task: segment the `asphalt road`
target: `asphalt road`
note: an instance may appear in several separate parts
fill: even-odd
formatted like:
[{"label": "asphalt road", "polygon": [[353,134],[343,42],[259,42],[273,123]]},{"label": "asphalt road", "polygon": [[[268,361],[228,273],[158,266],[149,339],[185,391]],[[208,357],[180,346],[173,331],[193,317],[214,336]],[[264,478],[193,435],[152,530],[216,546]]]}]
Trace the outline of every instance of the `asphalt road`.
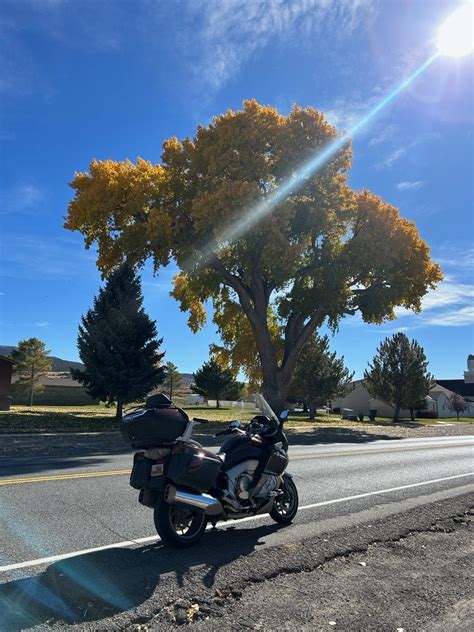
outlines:
[{"label": "asphalt road", "polygon": [[[58,561],[63,556],[118,544],[125,547],[130,540],[142,545],[156,541],[151,510],[138,505],[136,491],[129,487],[127,474],[130,468],[130,455],[95,455],[86,457],[45,457],[4,459],[0,467],[0,490],[2,523],[2,542],[0,562],[0,582],[37,572],[47,563]],[[299,489],[301,509],[293,526],[268,532],[263,546],[271,546],[310,536],[329,528],[353,525],[371,515],[374,519],[399,512],[403,502],[408,507],[458,495],[474,489],[473,436],[457,436],[425,439],[409,439],[398,441],[375,441],[369,444],[336,444],[320,446],[293,446],[290,451],[290,468]],[[249,530],[274,524],[268,516],[226,524],[226,528]],[[207,533],[205,539],[212,546],[213,533]]]}]

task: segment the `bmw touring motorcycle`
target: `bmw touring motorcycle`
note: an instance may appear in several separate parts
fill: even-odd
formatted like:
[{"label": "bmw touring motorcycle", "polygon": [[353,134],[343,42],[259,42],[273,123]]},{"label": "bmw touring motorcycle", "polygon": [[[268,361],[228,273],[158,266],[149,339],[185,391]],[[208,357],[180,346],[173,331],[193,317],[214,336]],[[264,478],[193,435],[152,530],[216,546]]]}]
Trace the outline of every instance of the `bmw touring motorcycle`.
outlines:
[{"label": "bmw touring motorcycle", "polygon": [[279,419],[261,395],[257,395],[257,404],[262,414],[256,415],[245,428],[237,421],[230,422],[229,427],[213,436],[227,435],[217,455],[190,438],[195,424],[207,424],[207,420],[196,418],[190,420],[184,411],[177,407],[164,395],[148,397],[145,407],[124,415],[121,434],[132,447],[139,450],[135,453],[130,485],[140,491],[139,503],[154,509],[155,526],[164,543],[181,547],[193,545],[201,538],[209,521],[215,526],[217,522],[268,513],[278,523],[286,524],[292,521],[298,510],[298,493],[291,475],[285,472],[288,462],[288,442],[283,432],[283,425],[289,411],[283,411]]}]

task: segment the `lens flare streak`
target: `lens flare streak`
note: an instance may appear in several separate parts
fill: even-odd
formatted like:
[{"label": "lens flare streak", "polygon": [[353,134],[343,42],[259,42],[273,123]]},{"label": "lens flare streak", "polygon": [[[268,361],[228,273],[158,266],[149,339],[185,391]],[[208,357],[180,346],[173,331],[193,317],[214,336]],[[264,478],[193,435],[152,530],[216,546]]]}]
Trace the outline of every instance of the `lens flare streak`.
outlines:
[{"label": "lens flare streak", "polygon": [[[275,207],[303,184],[305,180],[317,173],[333,156],[380,112],[385,108],[401,93],[439,57],[440,53],[436,52],[388,94],[350,129],[305,163],[300,166],[295,175],[288,178],[276,189],[250,210],[240,219],[232,224],[228,229],[224,231],[220,238],[221,243],[231,243],[248,231],[253,225],[271,212]],[[200,262],[201,267],[215,252],[216,243],[209,244],[204,248]]]}]

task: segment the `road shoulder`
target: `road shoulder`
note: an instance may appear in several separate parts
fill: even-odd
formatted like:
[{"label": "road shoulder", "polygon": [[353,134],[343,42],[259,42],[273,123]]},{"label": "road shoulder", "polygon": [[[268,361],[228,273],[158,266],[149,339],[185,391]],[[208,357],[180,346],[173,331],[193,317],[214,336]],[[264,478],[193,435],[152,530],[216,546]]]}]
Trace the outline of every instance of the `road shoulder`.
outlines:
[{"label": "road shoulder", "polygon": [[[329,621],[336,621],[337,629],[361,629],[450,630],[454,615],[461,622],[455,629],[463,630],[468,598],[467,536],[471,518],[465,513],[474,503],[473,493],[453,496],[440,501],[423,504],[406,511],[342,528],[333,527],[313,536],[297,539],[298,523],[284,530],[286,535],[296,535],[279,546],[259,546],[279,528],[266,522],[244,529],[239,525],[209,533],[197,546],[187,551],[166,550],[160,544],[104,551],[52,564],[36,575],[13,578],[0,586],[0,600],[11,607],[0,614],[5,618],[0,629],[20,629],[34,620],[38,629],[113,630],[151,631],[177,628],[184,624],[196,630],[292,629],[296,626],[309,630],[332,629]],[[56,603],[41,601],[41,595],[55,594]],[[419,611],[418,623],[413,617]]]}]

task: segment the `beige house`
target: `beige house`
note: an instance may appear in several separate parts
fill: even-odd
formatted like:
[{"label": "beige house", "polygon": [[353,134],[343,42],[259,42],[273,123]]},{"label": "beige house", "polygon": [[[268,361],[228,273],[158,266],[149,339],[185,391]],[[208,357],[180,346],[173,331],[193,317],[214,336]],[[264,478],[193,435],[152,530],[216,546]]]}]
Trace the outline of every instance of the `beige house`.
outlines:
[{"label": "beige house", "polygon": [[[394,413],[394,409],[386,403],[372,397],[365,386],[364,380],[356,380],[351,384],[355,387],[349,394],[344,397],[332,400],[332,408],[340,408],[342,415],[347,416],[347,414],[356,415],[361,415],[370,416],[370,410],[376,410],[376,417],[393,417]],[[409,411],[401,410],[400,417],[410,417]]]},{"label": "beige house", "polygon": [[[439,418],[456,416],[449,406],[449,399],[453,393],[461,395],[469,405],[469,409],[460,415],[466,417],[474,417],[474,355],[469,355],[467,361],[467,369],[464,373],[464,379],[437,380],[435,386],[431,389],[427,398],[427,410],[432,411]],[[353,381],[354,390],[343,398],[338,398],[332,401],[332,408],[349,409],[353,415],[363,414],[368,416],[370,410],[376,410],[377,417],[393,417],[394,409],[386,403],[371,397],[371,396],[364,384],[364,380]],[[409,410],[401,410],[400,417],[410,417]]]}]

